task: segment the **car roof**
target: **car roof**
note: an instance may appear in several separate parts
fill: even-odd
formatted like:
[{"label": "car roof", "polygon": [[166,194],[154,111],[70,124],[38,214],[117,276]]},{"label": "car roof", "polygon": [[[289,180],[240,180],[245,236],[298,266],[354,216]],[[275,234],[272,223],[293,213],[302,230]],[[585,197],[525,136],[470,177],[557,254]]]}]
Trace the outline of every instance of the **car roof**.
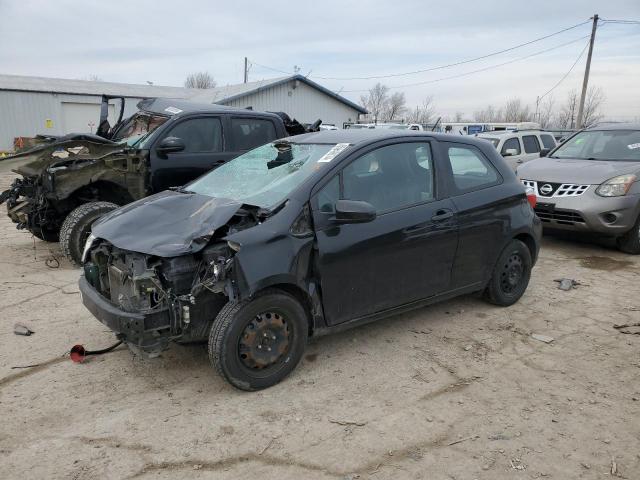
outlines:
[{"label": "car roof", "polygon": [[640,123],[632,123],[604,122],[606,123],[601,123],[587,128],[586,130],[590,131],[607,130],[640,130]]},{"label": "car roof", "polygon": [[551,131],[536,129],[522,129],[520,130],[502,130],[498,131],[482,132],[477,134],[478,137],[492,137],[501,136],[509,134],[515,134],[513,135],[522,134],[527,134],[538,133],[542,134],[544,133],[551,134]]},{"label": "car roof", "polygon": [[217,113],[233,113],[257,115],[267,117],[279,117],[272,113],[262,112],[258,112],[250,110],[214,104],[198,103],[178,99],[162,98],[148,98],[140,101],[137,105],[138,109],[146,112],[168,116],[174,116],[183,114],[196,112]]},{"label": "car roof", "polygon": [[476,145],[482,143],[473,137],[432,132],[425,132],[408,130],[382,129],[346,129],[344,130],[327,130],[299,135],[294,137],[289,137],[285,140],[295,143],[301,143],[312,144],[316,143],[327,144],[348,143],[354,145],[372,143],[381,140],[399,138],[433,138],[440,141],[452,141]]}]

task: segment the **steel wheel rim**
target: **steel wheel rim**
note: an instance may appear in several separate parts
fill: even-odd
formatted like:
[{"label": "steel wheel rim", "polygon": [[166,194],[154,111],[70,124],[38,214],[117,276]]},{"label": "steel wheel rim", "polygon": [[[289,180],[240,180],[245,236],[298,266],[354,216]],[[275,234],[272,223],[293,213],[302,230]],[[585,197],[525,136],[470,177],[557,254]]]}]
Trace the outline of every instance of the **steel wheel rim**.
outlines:
[{"label": "steel wheel rim", "polygon": [[291,330],[286,318],[281,314],[274,312],[264,312],[253,317],[247,324],[243,330],[238,345],[238,357],[244,366],[252,370],[263,370],[278,364],[290,350]]},{"label": "steel wheel rim", "polygon": [[510,294],[519,288],[524,278],[524,263],[522,257],[517,253],[512,253],[503,266],[500,276],[500,285],[503,292]]}]

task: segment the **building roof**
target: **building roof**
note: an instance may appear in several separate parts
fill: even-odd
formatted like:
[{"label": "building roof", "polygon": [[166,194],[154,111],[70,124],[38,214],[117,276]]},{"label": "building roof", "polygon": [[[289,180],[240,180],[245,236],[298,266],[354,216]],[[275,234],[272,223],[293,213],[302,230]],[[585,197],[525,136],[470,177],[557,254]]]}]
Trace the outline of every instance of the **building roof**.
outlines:
[{"label": "building roof", "polygon": [[203,103],[222,103],[230,101],[293,81],[300,81],[314,88],[361,113],[367,113],[366,109],[318,84],[301,75],[286,76],[239,84],[220,86],[210,89],[194,89],[178,87],[131,84],[97,81],[9,75],[0,75],[0,90],[43,92],[49,93],[97,95],[105,94],[109,95],[140,98],[157,97],[165,97],[188,100]]}]

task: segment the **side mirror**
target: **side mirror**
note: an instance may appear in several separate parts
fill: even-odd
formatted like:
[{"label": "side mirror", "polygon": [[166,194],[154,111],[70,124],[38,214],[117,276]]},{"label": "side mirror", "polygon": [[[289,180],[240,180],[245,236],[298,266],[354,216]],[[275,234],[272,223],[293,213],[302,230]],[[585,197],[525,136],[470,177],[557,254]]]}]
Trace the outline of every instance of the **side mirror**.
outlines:
[{"label": "side mirror", "polygon": [[180,152],[185,150],[186,146],[183,140],[177,137],[166,137],[160,142],[156,148],[156,152],[161,156],[165,158],[168,153],[173,153]]},{"label": "side mirror", "polygon": [[549,153],[552,150],[548,148],[542,148],[540,152],[540,157],[546,157]]},{"label": "side mirror", "polygon": [[338,200],[335,205],[335,218],[337,223],[364,223],[372,221],[376,218],[376,210],[370,203],[362,201],[346,200]]},{"label": "side mirror", "polygon": [[502,157],[514,156],[518,155],[518,153],[517,149],[506,149],[502,155],[504,156]]}]

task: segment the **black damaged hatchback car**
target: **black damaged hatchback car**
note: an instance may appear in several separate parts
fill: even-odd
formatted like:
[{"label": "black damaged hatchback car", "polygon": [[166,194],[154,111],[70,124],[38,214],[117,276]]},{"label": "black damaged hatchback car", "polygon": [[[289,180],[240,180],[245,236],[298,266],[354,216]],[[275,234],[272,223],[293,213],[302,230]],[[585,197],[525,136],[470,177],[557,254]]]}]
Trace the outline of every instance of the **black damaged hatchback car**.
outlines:
[{"label": "black damaged hatchback car", "polygon": [[538,253],[541,227],[523,187],[490,143],[466,137],[391,130],[319,131],[272,142],[242,155],[181,188],[157,194],[113,211],[95,223],[84,250],[84,274],[79,282],[84,305],[134,350],[156,355],[173,342],[207,341],[211,363],[226,380],[242,390],[257,390],[276,384],[295,368],[303,353],[308,337],[339,330],[463,294],[482,292],[488,301],[505,307],[514,303],[524,294]]}]

